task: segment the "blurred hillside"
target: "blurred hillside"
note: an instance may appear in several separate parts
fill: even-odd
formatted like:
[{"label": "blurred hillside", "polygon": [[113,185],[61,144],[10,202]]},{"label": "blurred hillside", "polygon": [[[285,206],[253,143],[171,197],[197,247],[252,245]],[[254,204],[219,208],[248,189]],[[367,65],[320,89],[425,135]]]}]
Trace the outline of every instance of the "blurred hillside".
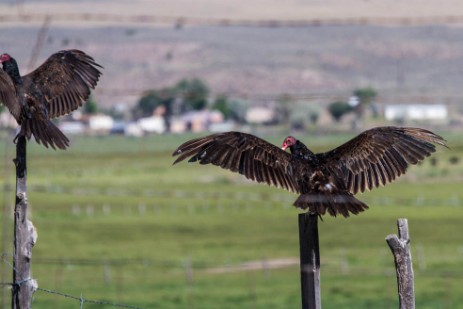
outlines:
[{"label": "blurred hillside", "polygon": [[[105,67],[104,76],[95,94],[97,102],[106,106],[117,103],[133,105],[145,90],[171,85],[183,78],[197,77],[206,81],[213,94],[223,93],[236,98],[271,98],[285,93],[310,98],[314,96],[346,97],[357,87],[374,86],[385,101],[403,100],[407,103],[459,102],[462,96],[461,87],[463,80],[459,69],[463,63],[463,33],[449,16],[457,16],[463,5],[434,4],[430,1],[395,2],[392,10],[384,10],[387,1],[349,1],[350,5],[340,1],[292,1],[283,3],[271,1],[265,3],[254,1],[248,6],[234,7],[223,1],[205,1],[191,3],[187,1],[140,1],[114,4],[108,1],[93,2],[55,1],[13,1],[0,5],[2,14],[0,46],[2,51],[14,55],[20,64],[24,74],[38,65],[53,52],[61,49],[78,48],[86,51]],[[400,25],[380,25],[385,17],[432,18],[449,22],[445,25],[415,25],[407,26],[401,18]],[[297,20],[319,18],[321,25],[281,26],[266,23],[259,25],[258,20]],[[200,19],[147,19],[139,16],[130,22],[117,22],[117,16],[137,16],[133,15],[179,17],[183,16]],[[250,27],[232,23],[237,20],[256,21]],[[356,18],[371,18],[367,25],[356,25]],[[222,18],[232,22],[228,27],[214,23]],[[104,14],[120,14],[115,16],[75,15],[79,13]],[[44,23],[45,13],[51,18]],[[336,20],[344,21],[337,26]],[[375,17],[379,25],[374,25]]]},{"label": "blurred hillside", "polygon": [[322,19],[346,17],[404,17],[455,16],[463,14],[463,6],[460,0],[448,0],[444,2],[439,2],[431,0],[411,0],[407,1],[393,0],[290,0],[286,1],[270,0],[248,0],[245,5],[239,5],[236,1],[228,0],[177,0],[173,1],[165,0],[141,0],[123,1],[101,0],[97,1],[61,0],[4,0],[0,6],[8,8],[7,12],[2,10],[2,14],[31,13],[64,13],[68,12],[81,13],[117,13],[122,15],[143,14],[154,14],[160,16],[189,16],[197,18],[215,18],[246,19],[295,19],[318,18]]}]

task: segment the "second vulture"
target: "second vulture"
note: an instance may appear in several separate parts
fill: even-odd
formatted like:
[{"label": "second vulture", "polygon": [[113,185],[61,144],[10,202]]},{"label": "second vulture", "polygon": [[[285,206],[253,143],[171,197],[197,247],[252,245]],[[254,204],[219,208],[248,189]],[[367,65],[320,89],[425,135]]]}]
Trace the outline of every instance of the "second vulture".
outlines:
[{"label": "second vulture", "polygon": [[0,69],[0,100],[9,110],[20,126],[19,134],[30,139],[33,134],[38,143],[42,144],[46,147],[65,149],[69,144],[69,140],[55,125],[50,119],[68,114],[78,108],[88,99],[91,89],[95,88],[101,74],[98,69],[99,65],[89,56],[80,50],[63,50],[52,55],[40,66],[29,74],[21,76],[15,59],[8,54],[0,54],[0,61],[4,69]]},{"label": "second vulture", "polygon": [[[388,184],[406,172],[408,166],[419,162],[436,150],[435,144],[447,147],[442,137],[422,128],[392,127],[378,127],[365,131],[353,139],[330,151],[322,153],[313,153],[300,141],[291,136],[286,137],[281,148],[253,135],[239,132],[228,132],[215,134],[185,142],[172,153],[179,156],[173,164],[188,158],[190,163],[197,161],[201,164],[212,164],[241,174],[251,180],[282,188],[300,195],[294,203],[296,207],[308,210],[311,214],[323,215],[327,212],[333,216],[340,214],[347,218],[350,213],[357,214],[368,208],[366,204],[355,198],[353,194]],[[285,152],[288,147],[291,153]]]}]

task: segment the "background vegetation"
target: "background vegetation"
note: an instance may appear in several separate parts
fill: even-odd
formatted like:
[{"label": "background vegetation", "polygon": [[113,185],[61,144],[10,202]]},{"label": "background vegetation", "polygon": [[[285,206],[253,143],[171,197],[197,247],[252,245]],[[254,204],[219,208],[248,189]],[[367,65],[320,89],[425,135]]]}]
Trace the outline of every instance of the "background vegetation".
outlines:
[{"label": "background vegetation", "polygon": [[[251,183],[239,176],[215,167],[186,164],[171,166],[173,148],[194,135],[165,135],[138,139],[114,136],[102,137],[74,137],[69,151],[57,152],[44,149],[34,143],[29,144],[28,163],[29,200],[32,220],[37,227],[39,238],[33,253],[33,277],[38,279],[39,287],[86,298],[124,303],[145,308],[294,308],[300,305],[298,258],[297,210],[290,205],[297,196],[281,190]],[[359,196],[371,206],[365,213],[348,219],[325,217],[320,226],[322,273],[322,303],[325,308],[397,308],[396,282],[392,257],[384,239],[387,234],[396,233],[396,218],[407,217],[410,223],[415,272],[417,308],[463,308],[461,289],[463,246],[461,231],[463,216],[461,184],[463,169],[461,162],[451,162],[451,158],[461,158],[463,147],[457,135],[444,133],[452,149],[441,149],[421,166],[413,168],[395,184]],[[5,156],[0,165],[5,211],[2,215],[3,236],[11,232],[11,206],[14,200],[14,171],[11,159],[15,155],[10,136],[0,147]],[[34,308],[78,308],[78,301],[39,291],[34,296]],[[353,135],[344,134],[327,137],[299,136],[315,151],[324,151],[337,145]],[[278,132],[262,136],[279,145],[283,136]],[[270,265],[277,261],[296,262],[285,267],[272,269]],[[256,262],[255,270],[243,270],[243,263]],[[11,252],[11,242],[3,242],[2,252]],[[9,274],[12,270],[6,263],[2,263],[2,270]],[[102,308],[96,305],[85,304],[85,308]]]},{"label": "background vegetation", "polygon": [[[336,146],[352,135],[321,136],[320,131],[338,132],[350,127],[358,132],[370,112],[375,116],[371,99],[380,104],[446,104],[449,108],[448,127],[461,133],[463,109],[461,103],[463,33],[460,28],[463,4],[456,0],[441,2],[411,0],[392,6],[388,0],[364,1],[299,1],[253,0],[231,7],[230,1],[216,0],[178,1],[100,1],[84,6],[81,1],[42,0],[38,1],[3,1],[0,5],[2,15],[0,45],[17,59],[24,75],[57,50],[75,48],[85,50],[104,66],[104,74],[92,98],[93,104],[85,105],[84,113],[108,112],[119,120],[150,115],[155,107],[167,117],[204,106],[204,96],[229,119],[244,124],[248,106],[275,101],[280,129],[253,132],[278,144],[290,129],[313,132],[301,138],[317,152]],[[40,234],[33,255],[33,275],[40,287],[80,297],[126,304],[146,308],[298,308],[300,303],[298,259],[297,211],[291,205],[296,195],[246,181],[240,176],[212,167],[181,164],[172,168],[171,151],[193,135],[145,137],[140,139],[111,136],[74,138],[69,152],[53,152],[31,143],[29,150],[29,199],[32,219]],[[394,231],[397,217],[409,218],[415,267],[417,308],[463,308],[461,278],[463,274],[462,209],[462,137],[436,130],[449,139],[450,150],[442,149],[418,168],[413,168],[399,182],[360,196],[372,207],[367,212],[349,219],[326,217],[320,227],[322,262],[322,300],[324,308],[397,308],[396,284],[392,257],[383,238]],[[11,217],[14,198],[13,137],[2,136],[0,151],[4,156],[0,163],[3,209],[1,216],[3,282],[11,281]],[[78,308],[79,301],[40,291],[34,295],[34,308]],[[341,102],[340,124],[332,124],[321,112],[332,102]],[[357,89],[364,90],[354,110],[347,99]],[[2,286],[4,308],[9,307],[9,286]],[[310,22],[305,26],[290,25],[298,20]],[[371,119],[367,126],[382,124],[382,120]],[[105,308],[85,302],[83,308]],[[276,262],[290,266],[271,269]]]}]

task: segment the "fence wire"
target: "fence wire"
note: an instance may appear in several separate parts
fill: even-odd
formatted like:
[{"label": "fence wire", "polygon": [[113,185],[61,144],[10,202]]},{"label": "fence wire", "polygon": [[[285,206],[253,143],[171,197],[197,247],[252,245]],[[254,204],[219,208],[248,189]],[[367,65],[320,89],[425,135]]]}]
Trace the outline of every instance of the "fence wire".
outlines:
[{"label": "fence wire", "polygon": [[51,294],[57,295],[62,297],[71,299],[76,300],[80,302],[80,308],[83,308],[83,304],[86,303],[116,307],[123,308],[142,309],[146,309],[144,308],[129,305],[121,304],[114,303],[105,301],[93,300],[83,298],[82,294],[78,297],[71,295],[51,290],[38,287],[37,291],[45,292]]},{"label": "fence wire", "polygon": [[[105,301],[88,299],[84,298],[82,292],[79,297],[57,291],[54,290],[37,287],[36,290],[42,292],[54,295],[61,296],[61,297],[75,300],[79,301],[80,307],[82,309],[85,303],[123,308],[140,309],[146,309],[146,308],[111,302]],[[28,278],[22,280],[18,282],[0,282],[0,287],[11,286],[19,286],[27,281],[32,280],[32,278]],[[1,257],[4,264],[8,265],[14,272],[17,272],[13,265],[8,261],[6,257],[8,254],[4,253]]]}]

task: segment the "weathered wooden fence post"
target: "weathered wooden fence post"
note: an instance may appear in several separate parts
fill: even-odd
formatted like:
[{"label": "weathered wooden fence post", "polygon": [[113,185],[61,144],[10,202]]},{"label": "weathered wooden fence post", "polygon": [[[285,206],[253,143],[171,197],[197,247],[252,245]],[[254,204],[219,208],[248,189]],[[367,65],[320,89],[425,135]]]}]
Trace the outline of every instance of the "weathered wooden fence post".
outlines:
[{"label": "weathered wooden fence post", "polygon": [[318,224],[318,215],[305,213],[298,215],[299,227],[300,255],[301,290],[302,304],[302,309],[321,309],[320,281],[320,256],[319,247]]},{"label": "weathered wooden fence post", "polygon": [[398,224],[399,238],[396,234],[391,234],[386,237],[386,240],[391,250],[394,257],[398,283],[399,305],[400,309],[415,309],[414,284],[414,277],[410,247],[410,240],[407,219],[398,219],[397,224]]},{"label": "weathered wooden fence post", "polygon": [[32,249],[37,239],[37,234],[35,228],[27,218],[27,207],[26,164],[26,138],[23,136],[19,136],[16,147],[16,159],[14,160],[16,167],[16,202],[14,212],[14,234],[13,269],[12,306],[15,309],[27,309],[31,308],[32,296],[37,288],[37,281],[31,278],[30,271]]}]

